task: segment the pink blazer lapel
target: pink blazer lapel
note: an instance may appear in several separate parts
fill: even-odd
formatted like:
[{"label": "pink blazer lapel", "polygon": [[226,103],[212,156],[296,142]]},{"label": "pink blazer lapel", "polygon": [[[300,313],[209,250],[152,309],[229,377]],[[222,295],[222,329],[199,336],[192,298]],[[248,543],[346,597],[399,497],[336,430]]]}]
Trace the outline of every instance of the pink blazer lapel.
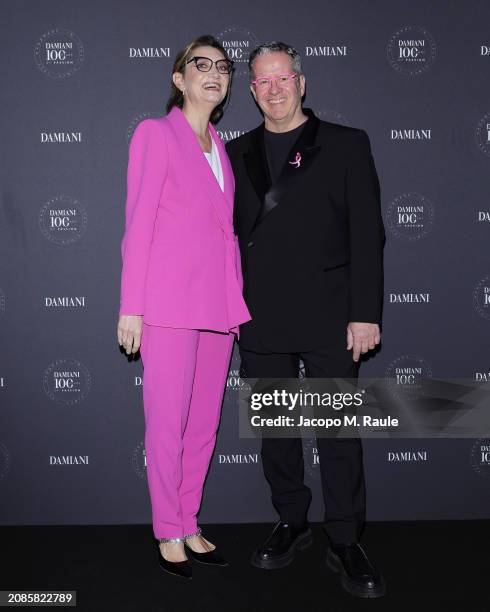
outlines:
[{"label": "pink blazer lapel", "polygon": [[221,163],[224,179],[224,195],[228,205],[232,211],[233,210],[234,192],[235,185],[233,172],[224,144],[213,125],[209,124],[209,129],[212,137],[217,145]]},{"label": "pink blazer lapel", "polygon": [[234,177],[231,166],[223,144],[213,126],[209,124],[210,133],[217,146],[222,168],[224,181],[224,193],[222,190],[199,144],[198,140],[184,114],[178,107],[173,107],[167,117],[175,127],[178,132],[182,143],[185,148],[187,156],[192,167],[192,171],[196,181],[205,189],[214,208],[223,231],[227,234],[233,231],[232,219],[233,211]]}]

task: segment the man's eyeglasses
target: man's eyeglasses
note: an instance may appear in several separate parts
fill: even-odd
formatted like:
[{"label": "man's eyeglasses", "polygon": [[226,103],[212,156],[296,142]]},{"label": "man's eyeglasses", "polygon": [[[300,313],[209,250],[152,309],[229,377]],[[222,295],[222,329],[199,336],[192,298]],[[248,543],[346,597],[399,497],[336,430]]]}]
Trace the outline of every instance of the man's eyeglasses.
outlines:
[{"label": "man's eyeglasses", "polygon": [[273,81],[277,84],[283,85],[287,85],[295,79],[299,75],[296,73],[287,73],[276,76],[260,76],[250,82],[258,88],[263,89],[268,88]]},{"label": "man's eyeglasses", "polygon": [[232,72],[234,61],[227,59],[221,59],[214,61],[209,58],[201,56],[194,56],[187,61],[186,64],[193,62],[198,70],[202,72],[209,72],[212,68],[213,64],[215,64],[218,72],[221,74],[228,74]]}]

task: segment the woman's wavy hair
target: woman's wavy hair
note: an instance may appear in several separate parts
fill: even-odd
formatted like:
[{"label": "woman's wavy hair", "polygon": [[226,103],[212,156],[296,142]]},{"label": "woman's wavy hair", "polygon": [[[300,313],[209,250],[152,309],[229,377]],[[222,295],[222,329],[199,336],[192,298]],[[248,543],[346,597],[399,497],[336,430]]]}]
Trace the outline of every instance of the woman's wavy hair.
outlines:
[{"label": "woman's wavy hair", "polygon": [[[218,40],[213,35],[202,35],[192,41],[179,51],[176,57],[173,68],[172,73],[179,72],[183,75],[186,69],[187,62],[190,58],[194,49],[203,46],[210,46],[218,50],[223,54],[224,58],[228,58],[226,51]],[[222,116],[225,108],[229,102],[232,82],[233,70],[231,71],[229,80],[227,92],[225,97],[221,103],[215,107],[210,117],[210,121],[214,124],[218,123]],[[166,104],[166,108],[167,114],[175,105],[182,110],[184,102],[184,94],[175,85],[171,78],[171,91],[170,96]]]}]

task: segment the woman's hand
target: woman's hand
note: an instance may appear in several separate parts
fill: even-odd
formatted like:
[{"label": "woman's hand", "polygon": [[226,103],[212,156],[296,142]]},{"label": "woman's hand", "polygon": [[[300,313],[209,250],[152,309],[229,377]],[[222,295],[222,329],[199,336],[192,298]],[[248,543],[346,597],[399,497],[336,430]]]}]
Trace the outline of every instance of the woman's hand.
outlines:
[{"label": "woman's hand", "polygon": [[140,315],[121,315],[118,323],[117,332],[119,345],[124,347],[127,355],[129,355],[138,351],[140,347],[143,322],[143,317]]}]

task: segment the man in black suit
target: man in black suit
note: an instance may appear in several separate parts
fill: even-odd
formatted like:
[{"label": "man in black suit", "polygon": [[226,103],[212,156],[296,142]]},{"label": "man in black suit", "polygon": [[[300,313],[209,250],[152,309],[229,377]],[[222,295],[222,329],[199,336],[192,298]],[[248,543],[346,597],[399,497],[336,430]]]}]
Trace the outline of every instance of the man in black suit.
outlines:
[{"label": "man in black suit", "polygon": [[[383,297],[383,248],[385,236],[381,213],[379,183],[366,131],[319,120],[310,109],[301,108],[306,85],[298,53],[284,42],[261,45],[250,56],[251,92],[266,120],[257,128],[228,143],[227,148],[236,179],[235,226],[241,250],[245,298],[253,320],[241,326],[239,343],[243,376],[254,378],[297,378],[300,358],[304,362],[306,377],[357,378],[360,354],[373,349],[380,341],[380,326]],[[382,574],[371,564],[359,542],[365,519],[365,485],[360,438],[319,438],[317,442],[325,506],[325,528],[330,544],[327,553],[327,565],[339,574],[343,588],[359,597],[380,597],[386,592]],[[265,475],[271,487],[272,501],[280,518],[266,542],[255,551],[252,564],[267,569],[282,567],[292,562],[296,551],[307,547],[313,539],[306,519],[312,491],[303,483],[304,469],[302,442],[299,438],[263,438],[261,455]]]}]

